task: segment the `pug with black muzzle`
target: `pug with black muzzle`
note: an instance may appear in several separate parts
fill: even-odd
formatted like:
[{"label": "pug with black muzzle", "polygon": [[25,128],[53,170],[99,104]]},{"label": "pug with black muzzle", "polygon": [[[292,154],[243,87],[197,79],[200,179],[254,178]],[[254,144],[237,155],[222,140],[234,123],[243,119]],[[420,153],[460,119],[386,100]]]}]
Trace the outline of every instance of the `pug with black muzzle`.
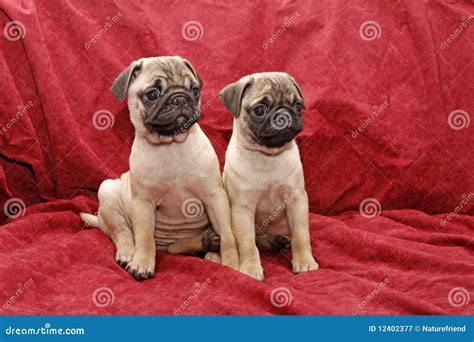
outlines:
[{"label": "pug with black muzzle", "polygon": [[124,100],[127,95],[131,121],[135,129],[135,136],[129,161],[130,170],[117,179],[104,181],[99,187],[99,208],[97,216],[81,213],[83,221],[104,231],[117,246],[116,261],[139,280],[150,278],[154,275],[156,250],[167,251],[172,254],[208,251],[206,258],[238,269],[239,263],[237,248],[231,229],[229,201],[223,186],[217,156],[209,140],[196,122],[200,116],[199,106],[202,81],[190,63],[181,57],[156,57],[136,60],[118,76],[111,89],[119,101]]},{"label": "pug with black muzzle", "polygon": [[304,104],[302,92],[293,78],[285,73],[269,72],[249,75],[223,89],[220,93],[220,97],[226,107],[234,116],[233,133],[227,150],[224,171],[224,185],[227,191],[231,205],[232,227],[237,244],[240,258],[240,271],[258,280],[263,280],[264,274],[259,255],[259,249],[271,250],[290,242],[285,236],[291,235],[292,267],[294,274],[317,269],[318,265],[313,257],[310,243],[308,197],[305,189],[303,171],[298,148],[294,138],[302,129],[302,111]]}]

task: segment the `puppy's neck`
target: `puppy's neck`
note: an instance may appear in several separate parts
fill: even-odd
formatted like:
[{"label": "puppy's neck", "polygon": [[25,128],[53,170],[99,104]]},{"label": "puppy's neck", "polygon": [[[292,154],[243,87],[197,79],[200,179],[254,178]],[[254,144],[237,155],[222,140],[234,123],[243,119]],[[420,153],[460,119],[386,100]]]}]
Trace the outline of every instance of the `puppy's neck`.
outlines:
[{"label": "puppy's neck", "polygon": [[233,132],[232,139],[234,139],[236,143],[237,148],[244,150],[251,153],[259,153],[268,156],[275,156],[280,154],[286,151],[290,150],[296,146],[295,140],[292,140],[280,147],[267,147],[254,141],[248,134],[243,134],[234,119]]},{"label": "puppy's neck", "polygon": [[187,130],[179,134],[168,136],[157,134],[149,134],[148,132],[144,134],[140,134],[136,133],[136,138],[145,141],[149,144],[155,146],[165,145],[175,143],[183,143],[187,139],[189,135],[193,133],[196,128],[197,123]]}]

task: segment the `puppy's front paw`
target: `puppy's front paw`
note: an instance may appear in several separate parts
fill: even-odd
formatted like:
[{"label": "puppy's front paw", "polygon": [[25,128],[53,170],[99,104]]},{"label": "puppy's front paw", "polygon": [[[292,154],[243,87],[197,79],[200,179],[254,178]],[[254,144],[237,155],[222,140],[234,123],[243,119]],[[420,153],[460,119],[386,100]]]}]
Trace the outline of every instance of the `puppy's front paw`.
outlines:
[{"label": "puppy's front paw", "polygon": [[131,262],[129,262],[125,269],[134,276],[137,281],[145,280],[153,277],[155,272],[155,260],[153,259],[148,260],[141,258],[136,258],[134,257]]},{"label": "puppy's front paw", "polygon": [[220,253],[212,252],[207,252],[205,256],[204,255],[204,259],[220,264],[221,262],[221,258],[219,254]]},{"label": "puppy's front paw", "polygon": [[133,258],[133,248],[132,248],[128,250],[117,250],[116,255],[116,262],[123,268],[124,268],[130,263]]},{"label": "puppy's front paw", "polygon": [[262,266],[258,264],[254,264],[246,263],[248,264],[243,264],[241,265],[239,271],[257,280],[262,281],[264,280],[264,272]]},{"label": "puppy's front paw", "polygon": [[221,239],[219,235],[212,228],[208,228],[204,234],[202,238],[202,243],[204,251],[209,252],[219,252]]},{"label": "puppy's front paw", "polygon": [[313,270],[317,270],[319,267],[318,263],[315,260],[313,256],[299,257],[294,256],[292,260],[292,267],[293,273],[297,274],[300,273]]}]

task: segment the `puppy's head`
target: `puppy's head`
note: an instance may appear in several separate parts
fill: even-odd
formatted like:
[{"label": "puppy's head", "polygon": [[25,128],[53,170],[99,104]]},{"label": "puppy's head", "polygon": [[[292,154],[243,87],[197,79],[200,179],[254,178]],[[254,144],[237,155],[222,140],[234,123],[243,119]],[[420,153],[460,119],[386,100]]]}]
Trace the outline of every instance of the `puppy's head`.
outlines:
[{"label": "puppy's head", "polygon": [[286,73],[274,72],[268,72],[249,75],[226,87],[220,92],[219,96],[228,110],[233,114],[236,120],[237,128],[244,138],[266,150],[276,150],[280,149],[293,140],[298,133],[303,129],[301,117],[304,106],[304,100],[300,88],[292,77]]},{"label": "puppy's head", "polygon": [[164,57],[144,58],[134,62],[123,71],[114,82],[111,89],[120,102],[128,95],[128,103],[132,122],[138,135],[145,137],[149,142],[154,144],[185,140],[191,126],[200,118],[199,106],[202,81],[190,63],[181,57],[175,56],[171,57]]}]

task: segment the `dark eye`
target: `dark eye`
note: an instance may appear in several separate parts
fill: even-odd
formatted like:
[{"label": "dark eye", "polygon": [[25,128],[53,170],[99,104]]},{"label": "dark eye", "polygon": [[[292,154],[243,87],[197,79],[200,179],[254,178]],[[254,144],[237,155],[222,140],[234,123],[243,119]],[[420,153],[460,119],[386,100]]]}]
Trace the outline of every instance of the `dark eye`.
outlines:
[{"label": "dark eye", "polygon": [[192,90],[193,95],[196,97],[199,95],[200,91],[201,90],[197,87],[193,87]]},{"label": "dark eye", "polygon": [[295,103],[295,109],[297,112],[301,112],[303,108],[302,104],[300,103]]},{"label": "dark eye", "polygon": [[253,112],[256,116],[260,117],[264,115],[265,115],[266,111],[266,108],[262,105],[260,105],[256,107],[253,110]]},{"label": "dark eye", "polygon": [[145,94],[145,98],[150,102],[154,102],[158,100],[160,94],[159,93],[157,89],[151,89]]}]

